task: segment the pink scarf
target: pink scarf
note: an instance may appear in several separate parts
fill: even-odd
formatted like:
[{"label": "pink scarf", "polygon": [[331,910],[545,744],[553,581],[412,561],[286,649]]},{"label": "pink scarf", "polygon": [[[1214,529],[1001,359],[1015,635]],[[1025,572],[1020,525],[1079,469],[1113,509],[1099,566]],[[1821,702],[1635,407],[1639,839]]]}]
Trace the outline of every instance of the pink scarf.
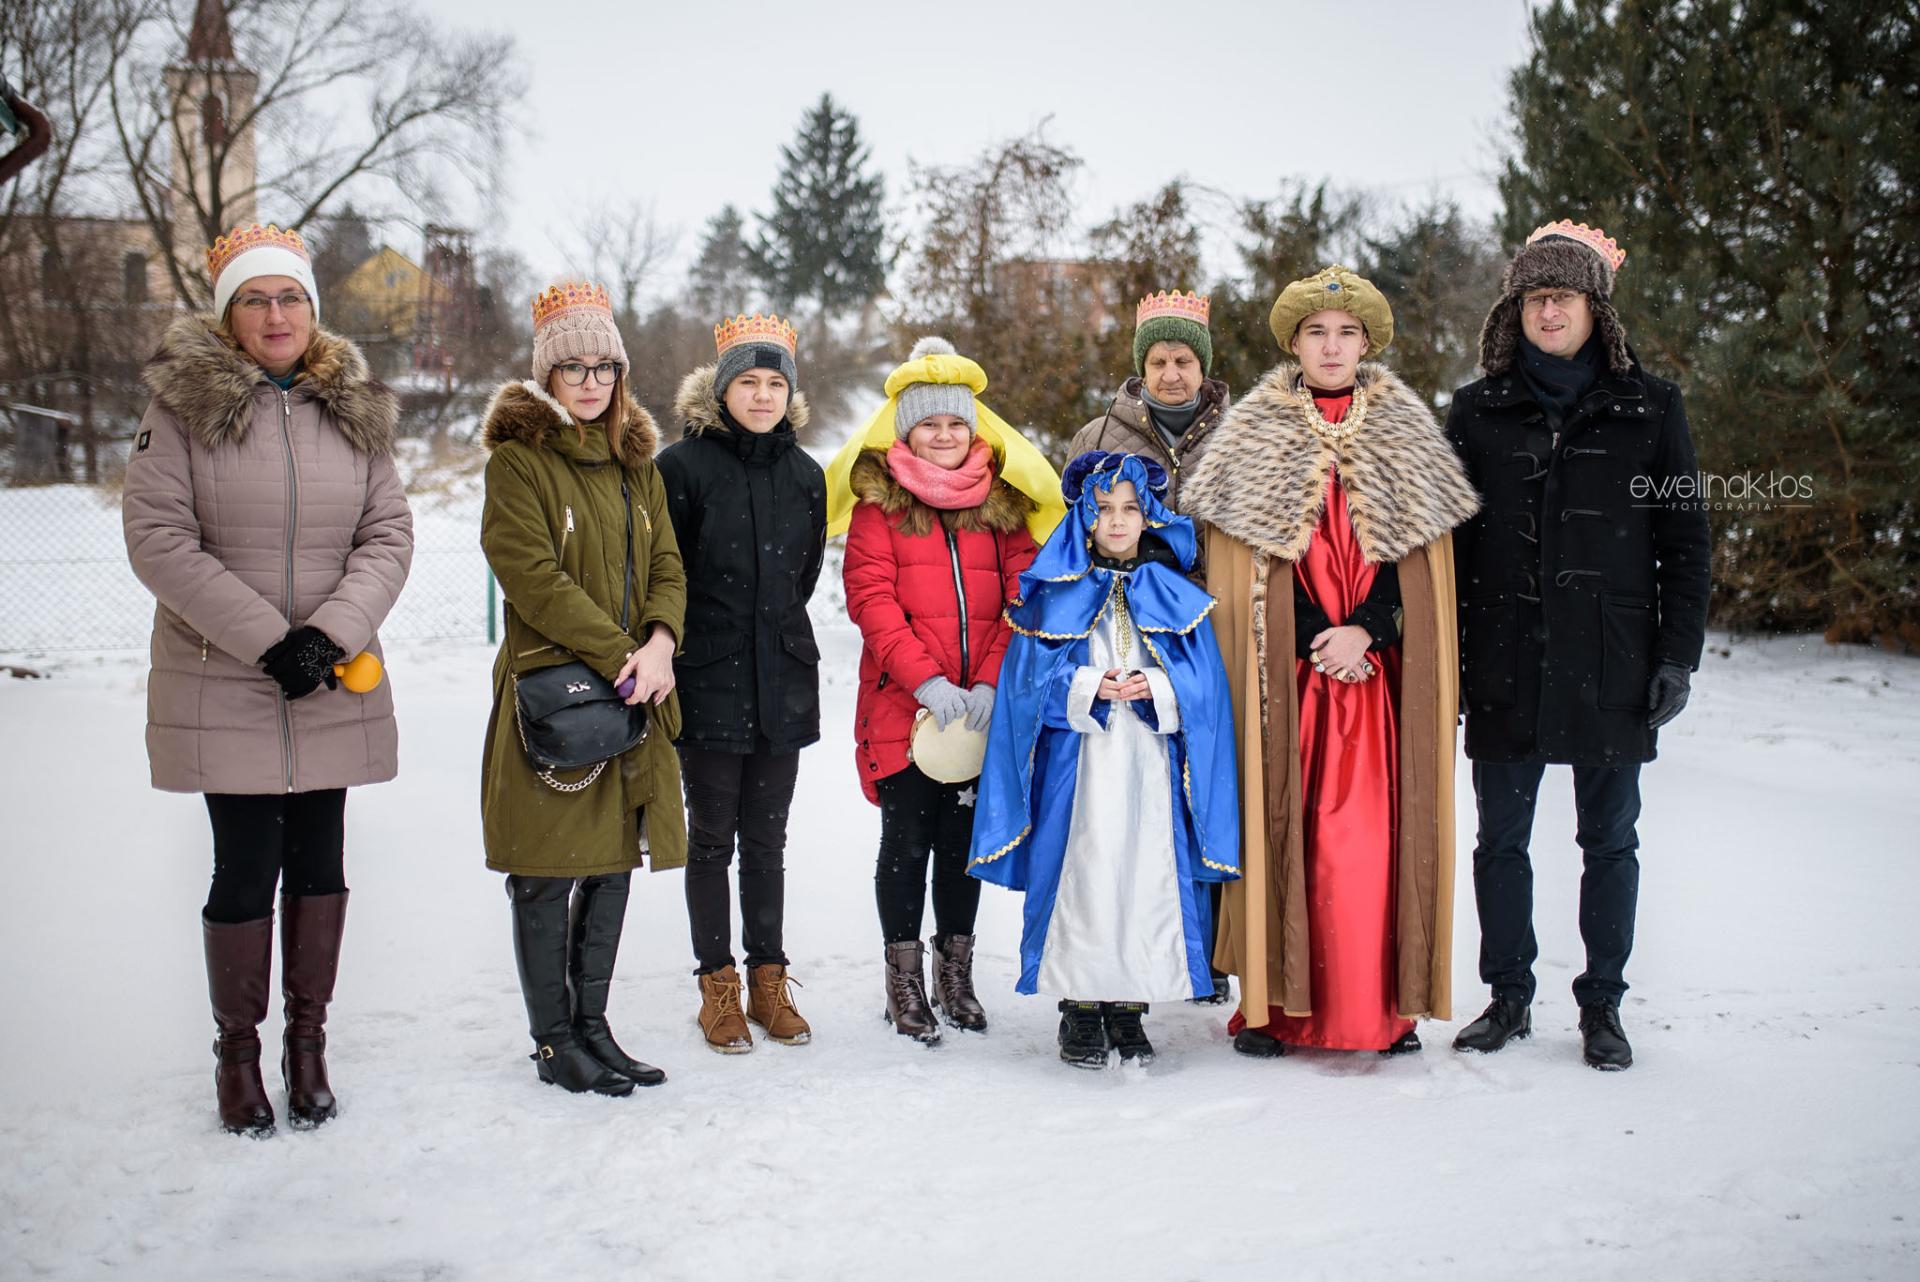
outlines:
[{"label": "pink scarf", "polygon": [[964,510],[979,507],[987,497],[993,481],[991,447],[977,435],[964,461],[956,468],[948,469],[914,455],[904,441],[896,441],[887,454],[888,467],[894,479],[920,500],[938,510]]}]

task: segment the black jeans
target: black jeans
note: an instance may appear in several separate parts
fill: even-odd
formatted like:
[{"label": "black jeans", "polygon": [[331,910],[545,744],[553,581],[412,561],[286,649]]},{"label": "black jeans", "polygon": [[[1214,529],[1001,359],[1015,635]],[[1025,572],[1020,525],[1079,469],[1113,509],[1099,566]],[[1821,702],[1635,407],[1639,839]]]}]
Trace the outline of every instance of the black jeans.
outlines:
[{"label": "black jeans", "polygon": [[932,861],[932,898],[937,932],[936,948],[950,935],[972,935],[982,883],[966,874],[974,818],[973,801],[979,783],[939,784],[912,765],[877,782],[882,811],[880,844],[876,870],[876,899],[884,940],[888,944],[920,939],[928,882],[929,854]]},{"label": "black jeans", "polygon": [[214,868],[204,912],[208,921],[225,924],[253,921],[271,915],[276,883],[291,897],[337,894],[344,891],[343,849],[345,788],[295,793],[205,795],[213,832]]},{"label": "black jeans", "polygon": [[743,754],[682,747],[680,754],[688,809],[689,839],[685,886],[692,943],[698,974],[709,974],[734,964],[727,873],[738,841],[743,948],[747,966],[789,964],[783,950],[784,860],[789,812],[797,778],[799,752],[779,753],[760,751]]},{"label": "black jeans", "polygon": [[[1473,866],[1476,903],[1481,931],[1480,974],[1497,998],[1530,1003],[1536,990],[1532,966],[1539,952],[1532,924],[1533,875],[1528,851],[1543,764],[1475,763],[1473,770],[1479,826]],[[1578,1004],[1619,1000],[1628,988],[1623,975],[1633,944],[1639,870],[1635,825],[1640,811],[1639,765],[1620,767],[1573,767],[1577,822],[1576,840],[1583,854],[1578,924],[1586,950],[1586,969],[1571,985]]]}]

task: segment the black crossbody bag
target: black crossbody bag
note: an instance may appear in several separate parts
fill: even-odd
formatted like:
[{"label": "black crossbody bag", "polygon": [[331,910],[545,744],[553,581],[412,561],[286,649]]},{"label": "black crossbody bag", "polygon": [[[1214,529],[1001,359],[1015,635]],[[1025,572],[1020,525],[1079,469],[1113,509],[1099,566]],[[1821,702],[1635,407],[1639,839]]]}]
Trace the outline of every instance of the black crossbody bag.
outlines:
[{"label": "black crossbody bag", "polygon": [[[610,683],[583,660],[576,659],[514,677],[515,716],[523,748],[538,777],[558,792],[579,793],[597,779],[609,761],[645,741],[651,725],[646,702],[628,706]],[[634,573],[632,500],[623,468],[620,481],[626,520],[626,550],[620,625],[623,634],[628,628]],[[552,772],[590,768],[592,772],[576,782],[562,783]]]}]

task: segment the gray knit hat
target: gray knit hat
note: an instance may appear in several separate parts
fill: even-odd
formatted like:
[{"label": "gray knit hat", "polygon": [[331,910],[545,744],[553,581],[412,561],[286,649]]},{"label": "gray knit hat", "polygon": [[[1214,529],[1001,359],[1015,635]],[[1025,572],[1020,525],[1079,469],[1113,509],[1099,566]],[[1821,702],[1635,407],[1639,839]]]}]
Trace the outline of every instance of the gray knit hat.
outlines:
[{"label": "gray knit hat", "polygon": [[798,391],[796,357],[798,332],[791,322],[769,313],[742,314],[722,318],[713,328],[717,357],[713,392],[716,402],[724,404],[726,389],[734,379],[752,368],[776,370],[787,380],[790,396]]},{"label": "gray knit hat", "polygon": [[[904,441],[914,426],[933,415],[948,414],[967,422],[970,434],[977,433],[977,417],[972,390],[965,384],[915,382],[899,390],[896,403],[895,426],[897,438]],[[950,341],[930,335],[918,341],[910,353],[908,360],[917,360],[930,355],[956,355],[956,351]]]},{"label": "gray knit hat", "polygon": [[605,288],[581,282],[558,282],[533,299],[534,343],[532,365],[533,381],[545,390],[554,366],[571,361],[593,364],[609,359],[618,363],[623,371],[630,367]]}]

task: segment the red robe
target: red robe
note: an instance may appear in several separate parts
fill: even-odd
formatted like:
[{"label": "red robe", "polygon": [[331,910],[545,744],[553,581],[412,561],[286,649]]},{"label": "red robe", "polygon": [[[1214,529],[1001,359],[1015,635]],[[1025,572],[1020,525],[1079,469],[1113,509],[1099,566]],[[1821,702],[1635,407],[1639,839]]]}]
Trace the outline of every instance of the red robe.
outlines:
[{"label": "red robe", "polygon": [[[1398,805],[1398,708],[1401,672],[1398,644],[1384,651],[1369,651],[1377,675],[1351,685],[1314,671],[1310,660],[1297,660],[1312,1015],[1290,1016],[1273,1006],[1265,1029],[1284,1044],[1343,1050],[1384,1050],[1415,1026],[1394,1012],[1394,867]],[[1296,580],[1337,627],[1366,597],[1378,568],[1364,559],[1348,511],[1338,472],[1330,477],[1322,517],[1306,554],[1295,565]],[[1351,396],[1315,398],[1328,422],[1340,422],[1350,404]],[[1237,1011],[1228,1024],[1232,1034],[1246,1024]]]}]

